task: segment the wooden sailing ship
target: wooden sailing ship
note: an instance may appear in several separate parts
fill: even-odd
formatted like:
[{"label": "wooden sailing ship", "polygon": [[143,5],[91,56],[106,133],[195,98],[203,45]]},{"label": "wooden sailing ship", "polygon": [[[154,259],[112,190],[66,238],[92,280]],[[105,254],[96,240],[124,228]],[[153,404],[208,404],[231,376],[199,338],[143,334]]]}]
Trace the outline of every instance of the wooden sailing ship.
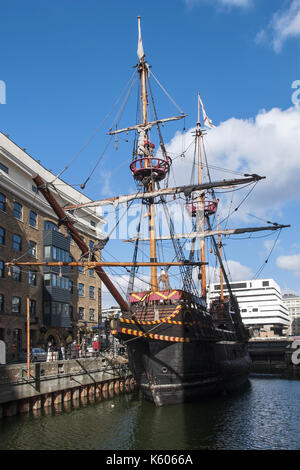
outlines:
[{"label": "wooden sailing ship", "polygon": [[[71,236],[82,252],[82,260],[69,263],[51,263],[56,265],[79,265],[95,270],[122,310],[122,316],[112,324],[112,331],[127,347],[130,368],[144,396],[159,406],[194,400],[210,394],[233,390],[245,384],[248,378],[250,360],[247,348],[248,334],[242,322],[238,304],[231,290],[221,257],[221,242],[217,243],[214,237],[223,233],[227,235],[264,230],[278,230],[282,225],[228,230],[212,229],[210,218],[215,216],[219,202],[214,193],[214,189],[237,186],[259,181],[263,177],[247,174],[243,178],[217,181],[202,181],[202,169],[201,140],[203,136],[200,120],[201,99],[198,94],[198,118],[195,136],[198,159],[197,181],[190,185],[161,188],[161,183],[167,179],[172,163],[163,141],[161,124],[182,119],[184,114],[170,118],[159,119],[154,106],[155,121],[149,121],[148,115],[149,99],[149,79],[150,69],[144,54],[140,29],[140,18],[138,18],[139,39],[137,72],[139,77],[141,105],[141,120],[134,125],[123,129],[110,130],[109,135],[132,132],[136,135],[130,170],[138,188],[137,194],[119,196],[76,206],[60,207],[47,184],[36,174],[34,181],[57,215],[59,222],[67,227]],[[66,211],[84,206],[118,204],[140,201],[147,208],[148,238],[142,238],[140,234],[130,240],[135,246],[133,262],[116,261],[106,262],[98,260],[95,253],[84,242],[75,228],[72,220]],[[222,290],[220,297],[209,310],[207,303],[205,244],[207,238],[211,239],[221,267],[221,285],[223,276],[229,292],[228,298],[224,298]],[[176,233],[168,209],[168,197],[173,197],[183,193],[187,199],[187,209],[194,222],[194,231],[190,233]],[[129,280],[128,299],[124,298],[104,270],[108,266],[123,266],[132,267]],[[158,261],[157,240],[172,240],[176,261]],[[165,236],[156,236],[155,204],[160,204],[163,208],[170,234]],[[151,273],[148,290],[134,290],[134,280],[137,270],[141,266],[150,268]],[[137,261],[137,248],[140,241],[149,243],[149,262]],[[168,273],[172,266],[178,268],[182,283],[180,288],[172,289]],[[152,127],[158,130],[160,154],[155,154],[155,148],[149,137]],[[192,239],[190,259],[186,259],[180,240],[188,238]],[[201,289],[197,289],[193,277],[193,268],[199,269]],[[200,240],[200,260],[195,261],[194,256],[196,240]],[[204,124],[211,124],[204,113]],[[157,270],[159,266],[164,268],[159,277]],[[21,265],[30,264],[9,262],[8,265],[16,264]],[[50,263],[34,263],[42,266]]]}]

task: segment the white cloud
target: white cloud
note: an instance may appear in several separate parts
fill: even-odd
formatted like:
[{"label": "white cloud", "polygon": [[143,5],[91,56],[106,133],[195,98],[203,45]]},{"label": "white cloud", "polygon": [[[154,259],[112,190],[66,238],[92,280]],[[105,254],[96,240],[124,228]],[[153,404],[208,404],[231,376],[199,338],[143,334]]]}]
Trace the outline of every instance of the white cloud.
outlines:
[{"label": "white cloud", "polygon": [[[252,0],[214,0],[214,2],[217,6],[226,7],[241,7],[243,8],[251,6]],[[193,7],[195,5],[203,3],[212,3],[211,0],[185,0],[185,2],[189,7]]]},{"label": "white cloud", "polygon": [[256,43],[264,43],[270,41],[275,51],[279,53],[281,50],[285,41],[291,38],[298,37],[300,36],[300,0],[292,0],[287,8],[277,11],[273,16],[268,26],[257,34],[256,39]]},{"label": "white cloud", "polygon": [[292,271],[297,275],[300,275],[300,254],[293,254],[295,255],[280,256],[276,259],[276,263],[279,268]]},{"label": "white cloud", "polygon": [[[241,119],[231,118],[206,134],[205,141],[206,151],[209,165],[249,174],[255,173],[267,178],[259,182],[254,190],[235,216],[245,219],[248,217],[242,216],[242,209],[247,213],[251,213],[259,217],[278,222],[278,212],[284,205],[290,201],[299,199],[300,161],[299,157],[300,141],[300,107],[292,107],[286,110],[274,108],[269,111],[260,111],[254,119]],[[187,184],[190,178],[189,174],[193,168],[192,164],[194,156],[193,135],[194,129],[190,129],[184,136],[179,132],[166,147],[172,156],[182,154],[183,140],[186,148],[190,146],[184,158],[179,157],[174,159],[172,176],[174,174],[175,184]],[[234,178],[238,176],[211,169],[212,180]],[[244,193],[240,191],[236,192],[235,198],[232,210],[249,190],[248,187]],[[232,195],[224,194],[227,199],[226,212]],[[171,176],[170,182],[174,183]]]},{"label": "white cloud", "polygon": [[235,7],[244,8],[244,9],[252,5],[252,0],[185,0],[186,5],[190,8],[193,8],[194,6],[206,3],[215,6],[220,10],[224,10],[226,8],[230,8]]},{"label": "white cloud", "polygon": [[[239,262],[232,260],[228,260],[225,267],[226,271],[229,275],[229,281],[232,282],[248,280],[253,278],[253,273],[252,269],[244,265]],[[207,283],[216,283],[220,282],[220,271],[219,267],[207,266]]]}]

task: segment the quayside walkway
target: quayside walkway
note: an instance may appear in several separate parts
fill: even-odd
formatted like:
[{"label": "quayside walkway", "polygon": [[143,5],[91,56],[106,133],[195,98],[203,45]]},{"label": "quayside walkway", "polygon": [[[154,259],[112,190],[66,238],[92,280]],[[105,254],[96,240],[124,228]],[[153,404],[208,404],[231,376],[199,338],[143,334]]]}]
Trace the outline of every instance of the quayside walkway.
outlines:
[{"label": "quayside walkway", "polygon": [[135,389],[135,382],[128,368],[127,360],[120,356],[101,356],[94,358],[83,358],[71,360],[61,360],[50,362],[40,362],[31,364],[28,375],[27,364],[0,365],[0,418],[6,417],[73,400],[74,401],[89,396],[93,396],[107,398],[116,394],[130,392]]}]

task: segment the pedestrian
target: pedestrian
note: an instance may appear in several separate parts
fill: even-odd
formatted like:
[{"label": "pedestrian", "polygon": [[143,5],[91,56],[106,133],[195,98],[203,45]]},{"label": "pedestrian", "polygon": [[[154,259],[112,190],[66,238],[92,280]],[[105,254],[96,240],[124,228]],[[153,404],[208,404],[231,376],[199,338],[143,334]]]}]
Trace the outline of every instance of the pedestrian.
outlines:
[{"label": "pedestrian", "polygon": [[63,344],[61,346],[61,352],[62,360],[65,360],[66,358],[65,348]]},{"label": "pedestrian", "polygon": [[71,359],[76,359],[76,341],[73,341],[71,345]]},{"label": "pedestrian", "polygon": [[53,361],[52,360],[52,343],[50,342],[48,342],[47,355],[47,362]]}]

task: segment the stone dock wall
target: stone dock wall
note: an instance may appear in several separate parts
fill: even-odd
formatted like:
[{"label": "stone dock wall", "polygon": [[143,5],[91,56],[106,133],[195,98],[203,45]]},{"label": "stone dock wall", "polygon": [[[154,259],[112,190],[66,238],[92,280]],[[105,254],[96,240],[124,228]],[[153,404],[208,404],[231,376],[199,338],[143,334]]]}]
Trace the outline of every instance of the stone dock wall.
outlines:
[{"label": "stone dock wall", "polygon": [[88,397],[99,397],[108,398],[120,393],[127,393],[133,391],[135,387],[135,382],[130,372],[126,361],[116,358],[103,358],[84,358],[71,360],[35,363],[31,364],[29,379],[27,375],[27,364],[0,365],[0,418],[14,415],[70,401],[74,401]]},{"label": "stone dock wall", "polygon": [[300,359],[300,350],[295,349],[292,339],[285,339],[281,339],[265,340],[250,340],[248,346],[250,356],[252,361],[251,370],[252,373],[261,373],[276,374],[286,378],[300,378],[300,365],[297,360],[298,356]]}]

